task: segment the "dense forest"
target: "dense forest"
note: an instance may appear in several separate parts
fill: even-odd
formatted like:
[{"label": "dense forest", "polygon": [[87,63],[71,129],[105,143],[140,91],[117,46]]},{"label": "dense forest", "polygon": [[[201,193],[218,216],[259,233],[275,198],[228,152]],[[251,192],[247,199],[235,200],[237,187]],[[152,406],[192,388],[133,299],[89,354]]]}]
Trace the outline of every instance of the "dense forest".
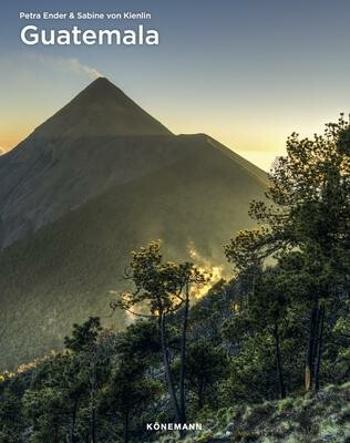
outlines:
[{"label": "dense forest", "polygon": [[[167,441],[208,442],[350,442],[350,319],[349,282],[350,256],[350,122],[341,115],[338,122],[326,125],[324,134],[304,139],[294,132],[287,141],[287,156],[276,159],[270,174],[270,185],[265,201],[251,201],[250,215],[256,223],[256,228],[239,232],[225,247],[226,257],[232,268],[231,280],[212,283],[211,270],[189,262],[166,261],[166,245],[156,241],[132,252],[124,277],[130,289],[111,295],[111,316],[123,309],[132,320],[127,329],[117,333],[103,327],[98,317],[90,317],[82,324],[76,324],[65,340],[65,349],[1,375],[0,394],[0,443],[94,443]],[[147,424],[181,424],[178,431],[147,430]],[[185,430],[188,423],[201,423],[202,430]]]}]

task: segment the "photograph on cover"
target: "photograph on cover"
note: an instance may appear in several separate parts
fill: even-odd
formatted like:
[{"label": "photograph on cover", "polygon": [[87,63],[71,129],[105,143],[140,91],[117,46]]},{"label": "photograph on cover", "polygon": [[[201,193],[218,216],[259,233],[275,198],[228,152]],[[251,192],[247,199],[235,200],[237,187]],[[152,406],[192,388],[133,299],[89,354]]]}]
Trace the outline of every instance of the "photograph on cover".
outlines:
[{"label": "photograph on cover", "polygon": [[97,0],[21,0],[0,6],[0,443],[298,443],[350,443],[350,119],[350,26],[350,3],[346,0],[225,0],[219,1]]}]

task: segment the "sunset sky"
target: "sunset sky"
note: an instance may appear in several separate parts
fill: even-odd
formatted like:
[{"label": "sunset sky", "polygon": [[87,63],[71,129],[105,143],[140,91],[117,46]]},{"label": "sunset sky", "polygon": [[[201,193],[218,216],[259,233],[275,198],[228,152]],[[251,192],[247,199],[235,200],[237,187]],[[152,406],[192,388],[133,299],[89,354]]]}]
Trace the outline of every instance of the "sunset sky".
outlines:
[{"label": "sunset sky", "polygon": [[[0,151],[10,149],[68,101],[100,73],[122,88],[127,94],[175,133],[206,132],[264,169],[268,169],[274,158],[284,152],[285,139],[293,130],[308,135],[320,130],[324,122],[336,120],[341,111],[350,112],[350,58],[349,53],[350,31],[350,2],[346,0],[293,0],[229,0],[213,1],[125,0],[103,1],[79,0],[30,1],[9,2],[2,5],[0,21]],[[77,23],[23,21],[18,18],[19,11],[71,11],[73,3],[75,11],[147,11],[152,13],[153,20],[145,24],[160,31],[161,43],[159,47],[30,47],[23,44],[19,37],[20,29],[27,24],[64,28]],[[121,27],[118,21],[78,22],[83,29],[100,27],[109,29]],[[129,21],[127,28],[134,28],[138,23]]]}]

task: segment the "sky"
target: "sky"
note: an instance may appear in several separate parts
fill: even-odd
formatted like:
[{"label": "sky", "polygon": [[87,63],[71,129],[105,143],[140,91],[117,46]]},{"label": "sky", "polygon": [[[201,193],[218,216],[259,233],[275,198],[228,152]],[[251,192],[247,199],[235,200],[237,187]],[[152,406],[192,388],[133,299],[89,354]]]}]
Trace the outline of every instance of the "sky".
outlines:
[{"label": "sky", "polygon": [[[284,154],[286,138],[294,131],[309,136],[322,130],[324,123],[337,120],[340,112],[350,113],[350,59],[349,52],[350,30],[350,2],[346,0],[216,0],[176,0],[99,0],[52,1],[19,0],[1,5],[0,21],[0,152],[11,149],[37,126],[59,109],[98,75],[106,76],[140,105],[175,133],[207,133],[263,169],[268,170],[275,157]],[[92,46],[88,47],[63,46],[59,47],[25,46],[20,39],[20,29],[31,23],[43,28],[48,27],[66,28],[77,23],[19,20],[19,12],[56,11],[146,11],[152,13],[152,20],[144,24],[160,32],[160,45],[151,47]],[[119,22],[107,21],[91,22],[81,21],[79,25],[84,29],[124,27]],[[134,28],[139,23],[129,22],[127,27]]]}]

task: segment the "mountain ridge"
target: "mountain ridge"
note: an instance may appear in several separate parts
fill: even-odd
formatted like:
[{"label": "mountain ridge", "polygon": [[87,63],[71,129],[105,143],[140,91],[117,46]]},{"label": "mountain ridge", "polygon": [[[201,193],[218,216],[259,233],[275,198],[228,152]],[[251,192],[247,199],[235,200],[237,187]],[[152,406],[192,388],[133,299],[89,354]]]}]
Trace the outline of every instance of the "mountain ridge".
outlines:
[{"label": "mountain ridge", "polygon": [[[0,366],[8,368],[30,360],[62,345],[64,335],[72,323],[81,322],[92,314],[106,318],[109,314],[109,290],[123,288],[122,276],[130,250],[155,239],[163,239],[168,256],[191,260],[189,245],[193,246],[205,262],[222,267],[224,262],[223,245],[236,231],[254,225],[247,215],[250,200],[262,198],[267,186],[267,177],[264,172],[206,134],[175,135],[145,113],[124,94],[105,80],[101,80],[86,89],[35,131],[14,150],[0,159],[0,242],[3,248],[0,254],[0,323],[5,325],[5,332],[0,335],[2,354]],[[128,127],[133,125],[132,113],[139,115],[139,122],[149,125],[147,134],[139,134],[141,125],[136,125],[135,134],[105,133],[106,125],[120,131],[120,121],[114,126],[120,115],[129,118]],[[85,112],[99,116],[92,132],[88,131],[86,115],[76,110],[85,109],[92,99],[93,106]],[[117,328],[122,328],[126,320],[121,314],[113,320]],[[109,114],[103,122],[104,113],[109,110],[116,110]],[[115,100],[121,97],[122,105],[115,105]]]},{"label": "mountain ridge", "polygon": [[31,136],[50,137],[50,135],[59,133],[63,136],[73,137],[78,136],[137,135],[171,135],[171,132],[138,105],[121,90],[104,77],[100,77],[91,83],[69,102],[41,125],[34,130]]}]

